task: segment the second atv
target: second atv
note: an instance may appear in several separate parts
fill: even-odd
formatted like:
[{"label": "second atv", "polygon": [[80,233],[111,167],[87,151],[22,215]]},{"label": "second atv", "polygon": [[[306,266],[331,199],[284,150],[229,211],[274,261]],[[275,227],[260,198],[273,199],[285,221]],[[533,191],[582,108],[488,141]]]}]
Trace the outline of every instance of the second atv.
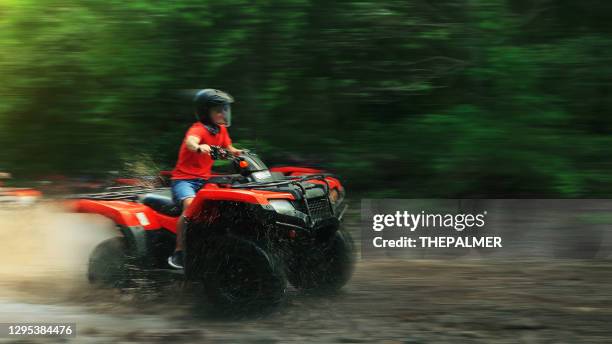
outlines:
[{"label": "second atv", "polygon": [[[263,308],[281,303],[285,297],[287,281],[300,290],[312,292],[326,292],[338,290],[350,279],[354,264],[354,249],[351,237],[341,226],[343,216],[346,209],[344,189],[338,179],[320,170],[296,167],[267,168],[257,155],[246,151],[239,157],[233,157],[221,148],[215,147],[211,153],[214,159],[229,159],[236,173],[211,176],[186,212],[184,279],[201,286],[208,300],[220,309],[227,311]],[[119,287],[133,279],[134,271],[156,273],[167,268],[166,258],[173,252],[177,220],[181,211],[173,201],[168,187],[125,186],[113,188],[106,192],[79,196],[72,205],[76,211],[100,214],[114,220],[122,235],[99,244],[90,257],[88,277],[90,281]]]}]

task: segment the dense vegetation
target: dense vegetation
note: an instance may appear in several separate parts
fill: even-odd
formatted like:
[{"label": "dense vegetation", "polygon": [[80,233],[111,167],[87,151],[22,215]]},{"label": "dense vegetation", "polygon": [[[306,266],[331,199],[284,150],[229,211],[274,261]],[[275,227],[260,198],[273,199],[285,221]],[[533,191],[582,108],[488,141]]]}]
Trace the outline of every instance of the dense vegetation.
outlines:
[{"label": "dense vegetation", "polygon": [[248,1],[164,0],[100,1],[54,0],[0,0],[0,163],[16,175],[83,174],[122,168],[127,161],[147,158],[162,167],[172,166],[184,131],[193,119],[188,90],[205,87],[221,88],[235,95],[233,140],[256,149],[275,163],[296,159],[328,166],[343,176],[353,189],[379,196],[413,197],[542,196],[553,197],[612,196],[612,124],[610,91],[612,83],[612,26],[609,20],[612,3],[592,0],[440,0],[324,1],[320,0]]}]

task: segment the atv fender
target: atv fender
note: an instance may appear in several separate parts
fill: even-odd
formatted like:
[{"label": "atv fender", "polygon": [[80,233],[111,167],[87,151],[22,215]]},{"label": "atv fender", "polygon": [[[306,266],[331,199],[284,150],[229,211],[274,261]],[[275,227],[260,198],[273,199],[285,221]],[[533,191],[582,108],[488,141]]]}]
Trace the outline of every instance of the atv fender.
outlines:
[{"label": "atv fender", "polygon": [[84,199],[73,202],[71,206],[74,211],[82,213],[99,214],[112,220],[116,225],[125,238],[131,252],[138,257],[145,257],[147,254],[147,240],[146,231],[161,228],[153,211],[149,208],[141,204],[131,202],[117,201],[108,201],[88,200]]},{"label": "atv fender", "polygon": [[185,212],[185,218],[192,219],[197,217],[200,212],[200,210],[205,208],[204,203],[208,201],[226,201],[243,203],[256,204],[267,206],[270,199],[283,199],[294,200],[295,198],[291,193],[283,192],[276,192],[260,190],[245,190],[231,189],[209,188],[202,188],[196,195],[196,197],[190,207]]},{"label": "atv fender", "polygon": [[148,249],[146,233],[145,229],[141,226],[134,226],[126,227],[120,226],[119,228],[126,240],[128,246],[133,254],[138,258],[145,258],[148,254]]}]

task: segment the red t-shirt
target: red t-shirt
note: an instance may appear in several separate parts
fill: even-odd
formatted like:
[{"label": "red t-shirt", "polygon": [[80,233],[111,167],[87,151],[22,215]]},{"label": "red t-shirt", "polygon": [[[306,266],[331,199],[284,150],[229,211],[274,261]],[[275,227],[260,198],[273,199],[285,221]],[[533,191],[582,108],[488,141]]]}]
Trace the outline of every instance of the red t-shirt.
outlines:
[{"label": "red t-shirt", "polygon": [[[190,179],[205,178],[210,175],[213,162],[209,154],[205,153],[193,152],[187,149],[184,139],[180,148],[177,164],[172,172],[172,179]],[[190,127],[185,136],[185,140],[189,136],[195,136],[200,138],[200,144],[214,145],[224,147],[228,147],[232,143],[226,127],[220,125],[220,131],[215,135],[211,134],[207,128],[201,122],[196,122]]]}]

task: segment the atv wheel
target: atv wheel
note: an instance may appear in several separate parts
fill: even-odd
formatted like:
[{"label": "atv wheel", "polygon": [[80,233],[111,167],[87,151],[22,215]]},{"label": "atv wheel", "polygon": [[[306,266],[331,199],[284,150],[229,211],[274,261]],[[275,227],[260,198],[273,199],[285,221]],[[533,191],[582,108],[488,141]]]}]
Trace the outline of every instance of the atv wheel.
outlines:
[{"label": "atv wheel", "polygon": [[90,283],[108,287],[123,287],[130,280],[130,264],[133,259],[128,254],[126,243],[124,237],[115,237],[105,240],[97,246],[89,257],[88,278]]},{"label": "atv wheel", "polygon": [[310,292],[335,292],[344,286],[352,276],[355,261],[353,241],[349,233],[339,229],[328,241],[318,244],[320,245],[317,249],[309,250],[298,256],[293,259],[288,274],[289,281],[295,287]]},{"label": "atv wheel", "polygon": [[233,314],[237,311],[242,311],[264,310],[277,305],[283,301],[286,289],[286,279],[283,268],[275,257],[253,242],[232,236],[212,238],[200,275],[196,272],[193,276],[203,282],[207,296],[216,309],[227,314]]}]

